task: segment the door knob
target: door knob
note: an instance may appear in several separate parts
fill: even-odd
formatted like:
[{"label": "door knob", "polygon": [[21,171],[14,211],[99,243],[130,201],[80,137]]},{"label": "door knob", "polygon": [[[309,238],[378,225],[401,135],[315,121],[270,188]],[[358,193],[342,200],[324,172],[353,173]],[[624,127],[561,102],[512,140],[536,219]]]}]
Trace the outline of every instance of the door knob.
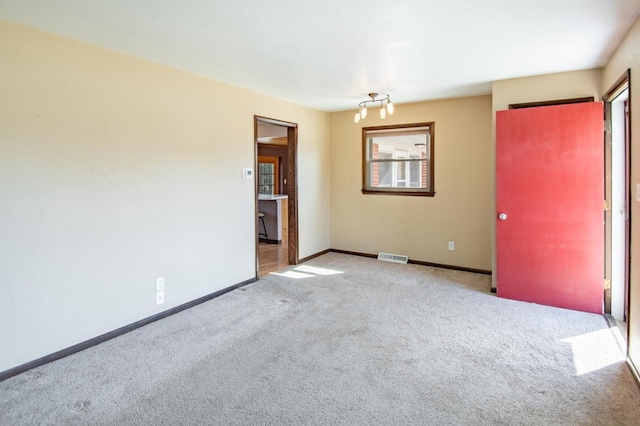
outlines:
[{"label": "door knob", "polygon": [[505,220],[507,219],[507,214],[505,213],[500,213],[498,217],[499,217],[499,219],[504,221]]}]

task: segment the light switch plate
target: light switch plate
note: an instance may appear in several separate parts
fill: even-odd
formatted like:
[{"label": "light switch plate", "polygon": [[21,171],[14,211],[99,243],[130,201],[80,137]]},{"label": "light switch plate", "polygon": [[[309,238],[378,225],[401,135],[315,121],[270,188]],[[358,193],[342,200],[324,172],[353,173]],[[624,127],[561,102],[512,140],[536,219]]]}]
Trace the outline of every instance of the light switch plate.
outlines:
[{"label": "light switch plate", "polygon": [[253,176],[253,172],[251,168],[243,168],[243,176],[245,179],[250,178]]},{"label": "light switch plate", "polygon": [[156,292],[163,291],[164,289],[164,277],[160,277],[156,279]]}]

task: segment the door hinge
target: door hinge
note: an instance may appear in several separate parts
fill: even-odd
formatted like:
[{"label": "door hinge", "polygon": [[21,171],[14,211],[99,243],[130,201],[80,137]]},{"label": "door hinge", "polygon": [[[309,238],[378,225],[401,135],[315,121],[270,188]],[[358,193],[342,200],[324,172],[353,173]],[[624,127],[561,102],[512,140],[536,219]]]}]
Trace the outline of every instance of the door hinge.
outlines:
[{"label": "door hinge", "polygon": [[611,289],[611,283],[609,279],[604,279],[604,289],[607,290]]},{"label": "door hinge", "polygon": [[611,210],[611,205],[610,201],[606,200],[604,200],[604,211],[607,212]]},{"label": "door hinge", "polygon": [[604,132],[608,134],[612,133],[611,132],[611,121],[609,120],[605,120],[604,123]]}]

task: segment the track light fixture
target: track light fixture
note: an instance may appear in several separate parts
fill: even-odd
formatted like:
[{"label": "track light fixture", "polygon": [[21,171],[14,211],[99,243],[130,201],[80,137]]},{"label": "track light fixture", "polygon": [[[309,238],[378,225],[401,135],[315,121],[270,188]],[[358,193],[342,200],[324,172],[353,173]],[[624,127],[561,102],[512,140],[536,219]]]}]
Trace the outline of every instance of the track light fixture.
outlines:
[{"label": "track light fixture", "polygon": [[385,120],[387,113],[390,115],[394,113],[394,106],[390,99],[389,94],[381,94],[373,92],[368,94],[371,100],[366,100],[359,103],[359,109],[354,118],[354,122],[357,123],[362,119],[365,119],[367,115],[367,104],[374,104],[378,102],[380,103],[380,118]]}]

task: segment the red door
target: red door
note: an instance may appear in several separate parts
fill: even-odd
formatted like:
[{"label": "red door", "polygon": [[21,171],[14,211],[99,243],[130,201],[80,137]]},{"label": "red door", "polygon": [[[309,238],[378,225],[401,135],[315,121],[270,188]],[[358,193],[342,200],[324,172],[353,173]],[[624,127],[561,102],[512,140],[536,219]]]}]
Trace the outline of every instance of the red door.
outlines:
[{"label": "red door", "polygon": [[498,111],[496,118],[497,270],[497,293],[500,297],[602,314],[604,266],[604,216],[603,211],[604,189],[603,107],[601,103],[581,103],[565,105]]}]

